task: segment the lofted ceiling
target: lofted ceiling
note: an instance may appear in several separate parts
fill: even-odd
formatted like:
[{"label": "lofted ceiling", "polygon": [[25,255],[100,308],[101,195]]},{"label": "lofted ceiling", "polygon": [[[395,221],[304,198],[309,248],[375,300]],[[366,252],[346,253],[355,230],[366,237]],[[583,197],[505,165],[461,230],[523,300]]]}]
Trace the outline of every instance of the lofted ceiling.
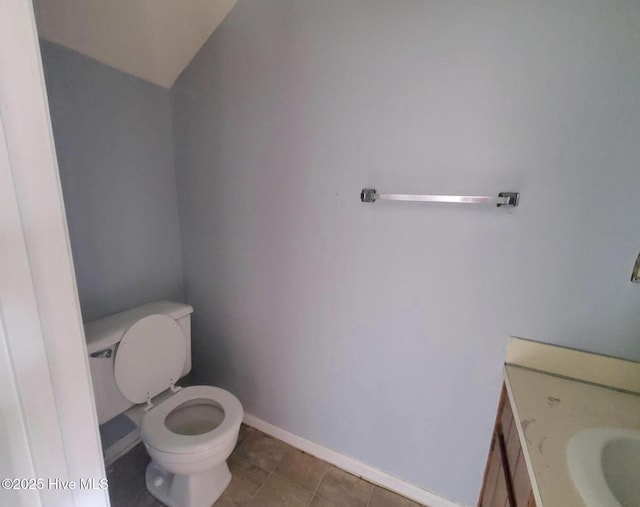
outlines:
[{"label": "lofted ceiling", "polygon": [[117,69],[169,89],[180,74],[235,4],[237,0],[34,0],[39,36],[43,39],[76,51]]}]

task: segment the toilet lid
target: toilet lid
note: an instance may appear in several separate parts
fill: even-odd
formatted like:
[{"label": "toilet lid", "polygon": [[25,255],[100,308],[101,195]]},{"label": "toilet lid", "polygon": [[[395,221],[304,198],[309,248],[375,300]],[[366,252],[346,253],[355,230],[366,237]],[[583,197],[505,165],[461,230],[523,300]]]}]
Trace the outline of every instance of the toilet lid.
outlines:
[{"label": "toilet lid", "polygon": [[167,389],[179,379],[185,364],[186,348],[185,338],[180,327],[176,321],[165,315],[150,315],[134,323],[124,335],[117,350],[114,367],[115,379],[119,389],[128,400],[135,403],[142,403],[146,401],[147,395],[151,398]]}]

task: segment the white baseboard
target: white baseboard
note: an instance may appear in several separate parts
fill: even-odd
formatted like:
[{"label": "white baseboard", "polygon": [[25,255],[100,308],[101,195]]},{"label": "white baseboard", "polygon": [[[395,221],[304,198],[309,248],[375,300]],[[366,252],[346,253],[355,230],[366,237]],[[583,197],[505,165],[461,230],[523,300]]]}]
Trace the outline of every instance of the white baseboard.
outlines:
[{"label": "white baseboard", "polygon": [[298,436],[264,421],[255,416],[245,413],[243,419],[246,424],[255,428],[317,458],[327,462],[350,473],[358,476],[372,483],[399,494],[421,504],[431,507],[460,507],[459,505],[392,475],[361,462],[355,459]]}]

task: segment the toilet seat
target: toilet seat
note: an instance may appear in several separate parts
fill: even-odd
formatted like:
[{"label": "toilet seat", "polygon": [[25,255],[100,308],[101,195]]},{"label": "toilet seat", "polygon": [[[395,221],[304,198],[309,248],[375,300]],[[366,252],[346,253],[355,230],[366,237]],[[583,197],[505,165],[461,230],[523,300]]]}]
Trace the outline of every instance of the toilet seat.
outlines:
[{"label": "toilet seat", "polygon": [[[221,444],[226,444],[230,438],[236,439],[243,414],[243,409],[238,399],[232,394],[220,388],[209,386],[191,386],[182,389],[152,409],[143,417],[141,428],[142,438],[146,445],[166,453],[181,454],[196,453],[204,451]],[[220,425],[209,432],[197,435],[184,435],[175,433],[167,428],[165,420],[170,413],[181,405],[196,399],[205,399],[218,403],[224,412],[224,417]]]},{"label": "toilet seat", "polygon": [[116,383],[123,396],[134,403],[144,403],[160,393],[173,386],[180,377],[185,363],[186,349],[184,334],[176,321],[165,315],[154,314],[139,320],[132,325],[123,336],[116,353],[114,364],[114,374]]}]

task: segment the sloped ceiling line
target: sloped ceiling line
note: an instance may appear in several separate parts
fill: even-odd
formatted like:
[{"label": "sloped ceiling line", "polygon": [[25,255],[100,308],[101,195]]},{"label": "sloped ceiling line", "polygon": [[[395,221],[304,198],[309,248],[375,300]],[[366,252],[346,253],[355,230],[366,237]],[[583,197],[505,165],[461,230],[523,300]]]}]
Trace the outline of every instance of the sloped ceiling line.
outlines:
[{"label": "sloped ceiling line", "polygon": [[41,38],[83,54],[112,67],[169,89],[209,37],[230,11],[238,0],[35,0],[34,4],[39,33]]}]

